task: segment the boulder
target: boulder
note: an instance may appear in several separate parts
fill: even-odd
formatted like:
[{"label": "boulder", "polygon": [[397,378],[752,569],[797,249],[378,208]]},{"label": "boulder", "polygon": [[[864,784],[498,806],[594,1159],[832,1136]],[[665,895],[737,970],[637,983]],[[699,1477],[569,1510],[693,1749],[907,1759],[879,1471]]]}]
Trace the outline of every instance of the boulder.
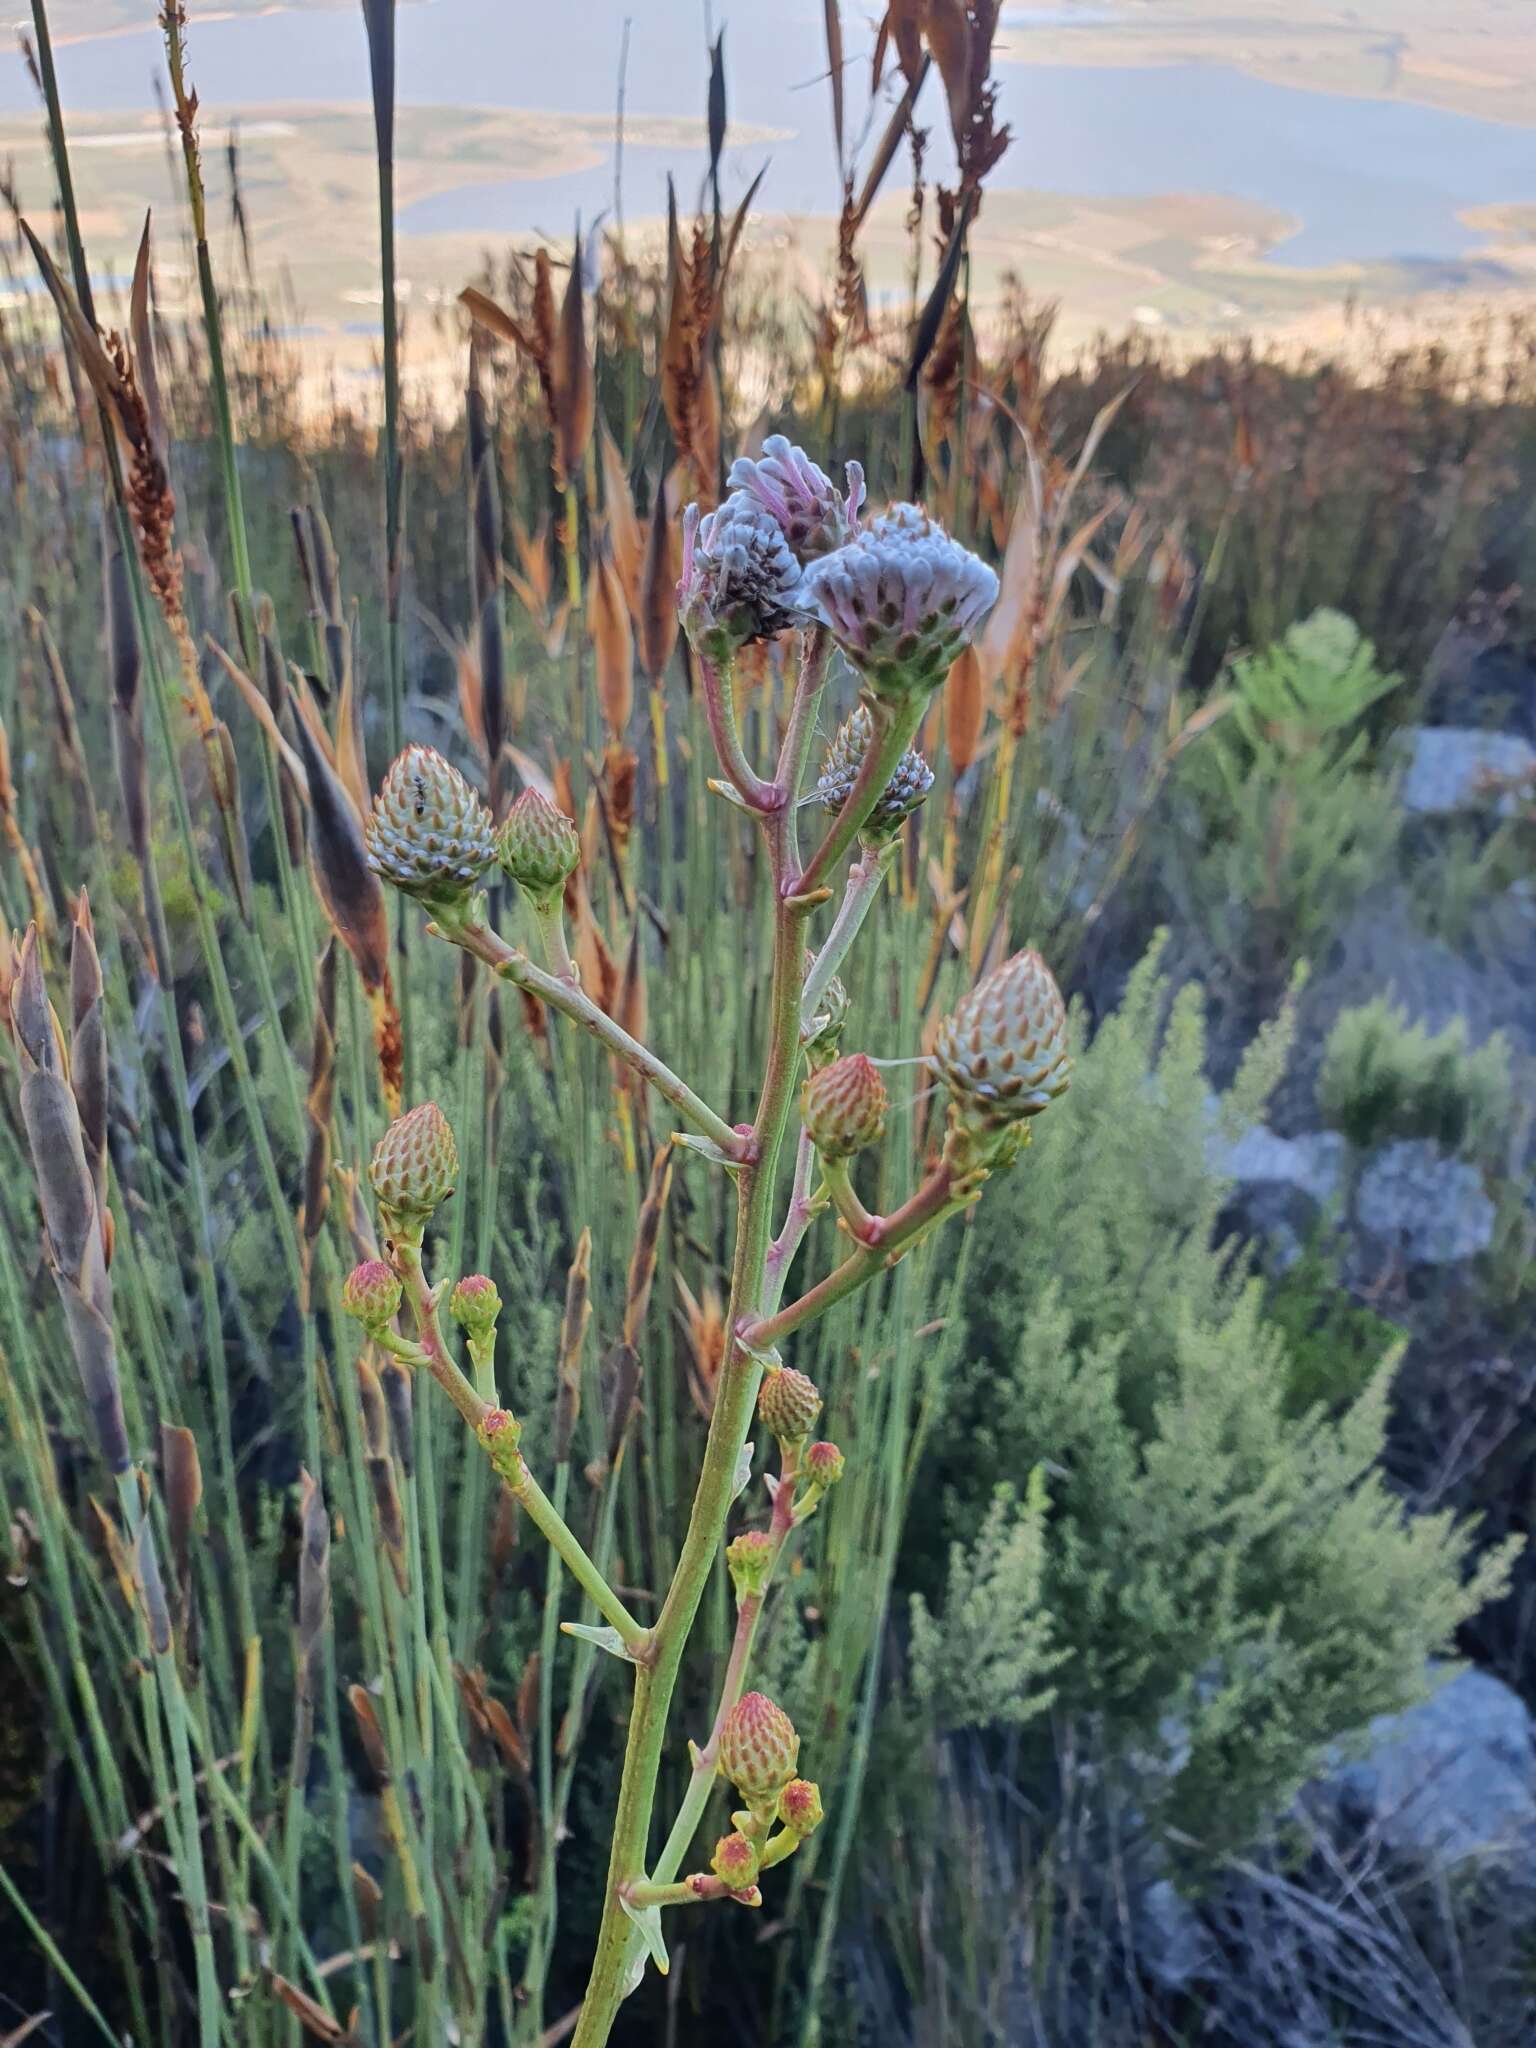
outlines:
[{"label": "boulder", "polygon": [[1397,1714],[1378,1716],[1369,1726],[1365,1753],[1312,1784],[1303,1798],[1314,1817],[1352,1830],[1369,1828],[1388,1850],[1445,1867],[1495,1857],[1514,1879],[1536,1883],[1536,1726],[1520,1695],[1486,1672],[1467,1669],[1443,1684],[1427,1701]]},{"label": "boulder", "polygon": [[1446,1157],[1431,1140],[1404,1140],[1383,1147],[1371,1157],[1361,1176],[1355,1214],[1359,1225],[1394,1248],[1411,1264],[1448,1265],[1472,1258],[1492,1245],[1496,1213],[1477,1167]]},{"label": "boulder", "polygon": [[1420,815],[1444,815],[1492,805],[1502,817],[1513,814],[1522,791],[1536,780],[1536,748],[1516,734],[1467,728],[1422,726],[1408,729],[1405,735],[1411,751],[1400,794],[1405,810]]}]

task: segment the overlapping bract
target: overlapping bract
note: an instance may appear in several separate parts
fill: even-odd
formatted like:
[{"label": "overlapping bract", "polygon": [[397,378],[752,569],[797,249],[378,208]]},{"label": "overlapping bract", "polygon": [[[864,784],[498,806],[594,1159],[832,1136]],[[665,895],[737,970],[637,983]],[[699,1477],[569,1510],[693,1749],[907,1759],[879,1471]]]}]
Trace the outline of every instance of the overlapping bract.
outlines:
[{"label": "overlapping bract", "polygon": [[933,1057],[961,1119],[982,1130],[1013,1124],[1043,1112],[1067,1088],[1071,1069],[1065,1005],[1053,976],[1036,950],[1018,952],[978,983],[940,1024]]},{"label": "overlapping bract", "polygon": [[490,812],[456,768],[433,748],[414,744],[404,749],[389,769],[364,828],[369,865],[384,879],[407,894],[428,898],[461,894],[475,885],[496,856],[495,834]]}]

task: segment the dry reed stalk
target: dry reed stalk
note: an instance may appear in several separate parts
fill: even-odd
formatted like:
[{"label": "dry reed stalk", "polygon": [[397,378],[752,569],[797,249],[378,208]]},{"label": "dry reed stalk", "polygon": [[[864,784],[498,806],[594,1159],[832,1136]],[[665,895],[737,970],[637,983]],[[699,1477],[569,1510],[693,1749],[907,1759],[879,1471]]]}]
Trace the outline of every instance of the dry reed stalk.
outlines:
[{"label": "dry reed stalk", "polygon": [[12,775],[9,741],[4,723],[0,720],[0,834],[18,866],[29,907],[30,917],[45,945],[54,932],[56,921],[37,860],[22,831],[17,813],[17,795]]},{"label": "dry reed stalk", "polygon": [[317,966],[315,1004],[309,1078],[304,1109],[308,1130],[300,1212],[300,1239],[307,1290],[315,1249],[331,1195],[331,1132],[335,1090],[336,1058],[336,949],[334,937],[326,942]]},{"label": "dry reed stalk", "polygon": [[556,1399],[553,1432],[553,1449],[557,1466],[569,1462],[581,1405],[583,1356],[592,1314],[590,1287],[591,1232],[588,1226],[582,1232],[568,1270],[565,1299],[558,1350]]},{"label": "dry reed stalk", "polygon": [[466,390],[467,452],[469,468],[469,543],[472,601],[475,614],[473,658],[460,664],[460,695],[466,711],[466,721],[479,744],[486,771],[491,815],[499,821],[503,810],[503,756],[508,734],[506,660],[501,601],[502,523],[497,454],[481,383],[478,348],[472,336]]},{"label": "dry reed stalk", "polygon": [[[113,1327],[109,1227],[97,1200],[94,1176],[86,1156],[78,1104],[68,1079],[68,1056],[44,986],[37,930],[30,926],[22,945],[10,994],[9,1018],[21,1074],[20,1103],[44,1225],[46,1254],[65,1314],[69,1336],[101,1456],[113,1474],[125,1475],[131,1466]],[[83,981],[99,985],[99,964],[92,966],[95,950],[88,923],[75,923],[73,945],[87,956],[80,971]]]}]

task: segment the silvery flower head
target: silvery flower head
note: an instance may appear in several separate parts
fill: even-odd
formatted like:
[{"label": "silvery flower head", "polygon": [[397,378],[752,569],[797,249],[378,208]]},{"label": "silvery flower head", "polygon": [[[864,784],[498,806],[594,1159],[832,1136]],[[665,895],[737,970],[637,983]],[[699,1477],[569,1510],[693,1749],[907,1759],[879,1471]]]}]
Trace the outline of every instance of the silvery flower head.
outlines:
[{"label": "silvery flower head", "polygon": [[733,464],[727,481],[732,491],[746,491],[774,517],[797,561],[804,565],[844,545],[856,531],[859,507],[864,495],[863,471],[856,461],[846,465],[848,488],[846,498],[840,495],[824,471],[784,435],[769,435],[757,460],[739,456]]},{"label": "silvery flower head", "polygon": [[683,573],[678,587],[679,616],[693,646],[712,660],[723,660],[742,645],[772,637],[798,622],[801,570],[775,517],[753,494],[735,489],[718,508],[701,519],[696,506],[689,506],[684,523]]},{"label": "silvery flower head", "polygon": [[881,515],[844,547],[812,563],[804,574],[803,601],[821,618],[866,684],[879,695],[894,697],[937,687],[996,599],[999,582],[991,568],[953,540],[917,506],[901,504]]}]

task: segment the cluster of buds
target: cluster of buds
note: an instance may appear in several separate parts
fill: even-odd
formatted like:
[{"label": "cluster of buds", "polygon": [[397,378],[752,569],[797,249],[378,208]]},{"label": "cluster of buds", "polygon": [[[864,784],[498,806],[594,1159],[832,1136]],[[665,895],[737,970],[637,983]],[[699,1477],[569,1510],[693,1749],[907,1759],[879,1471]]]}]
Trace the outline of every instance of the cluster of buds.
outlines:
[{"label": "cluster of buds", "polygon": [[760,1904],[757,1881],[761,1873],[792,1855],[824,1818],[818,1786],[795,1775],[801,1743],[788,1713],[760,1692],[747,1692],[736,1702],[719,1730],[718,1768],[742,1796],[744,1807],[732,1814],[732,1830],[716,1843],[710,1869],[732,1898],[743,1904]]},{"label": "cluster of buds", "polygon": [[[726,665],[740,647],[803,624],[823,624],[871,693],[899,699],[936,688],[996,598],[995,573],[914,505],[898,505],[862,527],[863,471],[850,463],[845,495],[800,448],[779,435],[768,438],[761,458],[737,460],[729,474],[730,496],[705,518],[692,506],[685,517],[683,571],[678,588],[679,615],[694,649],[713,663]],[[922,799],[931,777],[918,756],[908,756],[891,786],[883,823],[897,822]]]},{"label": "cluster of buds", "polygon": [[966,1154],[980,1166],[1007,1165],[1027,1139],[1029,1122],[1067,1090],[1072,1064],[1068,1047],[1066,1010],[1058,985],[1038,953],[1026,949],[1012,956],[980,981],[940,1023],[932,1060],[951,1097],[951,1127]]}]

